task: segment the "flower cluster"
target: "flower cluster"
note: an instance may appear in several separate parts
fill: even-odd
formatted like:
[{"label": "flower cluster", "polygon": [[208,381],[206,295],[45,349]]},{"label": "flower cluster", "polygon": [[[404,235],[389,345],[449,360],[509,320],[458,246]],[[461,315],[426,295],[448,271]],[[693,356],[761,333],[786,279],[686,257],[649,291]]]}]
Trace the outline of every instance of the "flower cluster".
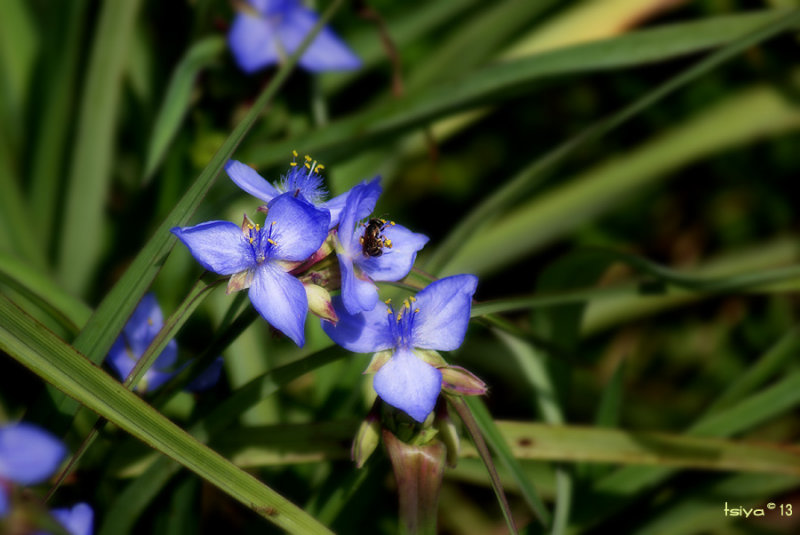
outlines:
[{"label": "flower cluster", "polygon": [[[36,426],[26,423],[17,423],[0,427],[0,531],[5,533],[7,523],[11,533],[46,533],[40,529],[47,523],[40,518],[25,514],[15,515],[15,501],[12,484],[27,486],[41,483],[53,474],[66,455],[66,449],[62,443],[52,435]],[[88,535],[92,534],[93,512],[89,504],[79,503],[70,508],[60,508],[50,511],[50,515],[71,535]]]},{"label": "flower cluster", "polygon": [[461,395],[485,392],[484,384],[465,370],[448,365],[436,350],[450,351],[459,347],[465,335],[478,279],[472,275],[459,275],[435,281],[395,309],[387,300],[388,308],[380,305],[377,282],[399,281],[406,277],[429,238],[392,221],[372,216],[382,191],[379,178],[362,182],[345,193],[328,200],[320,172],[325,168],[307,155],[299,161],[297,152],[286,173],[272,184],[248,166],[236,161],[227,162],[226,171],[234,183],[263,203],[256,211],[266,215],[263,223],[254,222],[246,213],[241,226],[222,220],[172,230],[204,268],[229,277],[228,292],[248,289],[250,301],[264,319],[300,346],[304,344],[304,323],[309,309],[321,318],[324,331],[338,344],[351,351],[377,353],[367,371],[375,373],[373,387],[382,400],[422,424],[432,412],[443,387]]}]

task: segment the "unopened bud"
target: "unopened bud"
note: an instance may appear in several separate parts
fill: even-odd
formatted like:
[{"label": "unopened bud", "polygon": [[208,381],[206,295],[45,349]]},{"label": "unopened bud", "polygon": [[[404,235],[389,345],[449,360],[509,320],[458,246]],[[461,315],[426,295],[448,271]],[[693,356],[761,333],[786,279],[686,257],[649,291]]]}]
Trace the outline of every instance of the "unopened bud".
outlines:
[{"label": "unopened bud", "polygon": [[361,468],[366,462],[377,447],[380,441],[381,427],[378,417],[373,410],[360,425],[352,446],[351,453],[351,458],[356,464],[357,468]]},{"label": "unopened bud", "polygon": [[338,323],[338,317],[333,307],[330,294],[327,290],[320,286],[308,283],[304,283],[309,306],[309,310],[317,316],[334,324]]},{"label": "unopened bud", "polygon": [[457,395],[485,395],[488,390],[487,385],[480,379],[469,371],[459,366],[448,366],[440,369],[443,381],[442,388],[445,392]]}]

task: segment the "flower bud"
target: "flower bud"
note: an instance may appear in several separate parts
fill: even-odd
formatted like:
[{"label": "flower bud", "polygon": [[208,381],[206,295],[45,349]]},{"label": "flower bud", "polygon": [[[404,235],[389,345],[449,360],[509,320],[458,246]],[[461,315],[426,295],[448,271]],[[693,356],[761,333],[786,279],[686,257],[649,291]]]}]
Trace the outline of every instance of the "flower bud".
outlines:
[{"label": "flower bud", "polygon": [[351,458],[356,464],[356,468],[361,468],[366,462],[377,447],[380,441],[381,426],[376,411],[371,411],[367,417],[360,425],[353,443],[351,451]]},{"label": "flower bud", "polygon": [[448,366],[440,369],[442,376],[442,387],[445,392],[457,395],[485,395],[488,390],[487,385],[480,379],[469,371],[459,366]]},{"label": "flower bud", "polygon": [[322,287],[311,283],[304,283],[304,286],[308,300],[309,310],[317,316],[334,324],[338,323],[338,317],[334,309],[331,301],[331,297],[328,291]]}]

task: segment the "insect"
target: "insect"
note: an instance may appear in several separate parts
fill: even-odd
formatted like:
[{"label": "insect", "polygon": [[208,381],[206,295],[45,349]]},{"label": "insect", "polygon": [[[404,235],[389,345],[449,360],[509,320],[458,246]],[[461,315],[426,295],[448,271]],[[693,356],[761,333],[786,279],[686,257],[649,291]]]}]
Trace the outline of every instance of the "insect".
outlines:
[{"label": "insect", "polygon": [[382,256],[384,247],[389,248],[393,247],[390,239],[385,237],[382,233],[387,225],[394,225],[394,222],[388,222],[383,219],[372,218],[368,220],[363,236],[359,239],[362,246],[362,252],[365,257],[377,257]]}]

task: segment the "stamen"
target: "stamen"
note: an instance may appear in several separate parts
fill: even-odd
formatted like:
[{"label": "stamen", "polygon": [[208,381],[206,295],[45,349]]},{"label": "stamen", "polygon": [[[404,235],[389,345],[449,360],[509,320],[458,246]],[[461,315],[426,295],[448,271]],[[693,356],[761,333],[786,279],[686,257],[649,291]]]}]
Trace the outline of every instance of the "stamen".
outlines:
[{"label": "stamen", "polygon": [[415,308],[414,311],[415,313],[419,313],[420,311],[420,309],[419,308]]},{"label": "stamen", "polygon": [[267,241],[274,246],[276,246],[277,245],[276,241],[270,238],[268,238]]},{"label": "stamen", "polygon": [[297,166],[297,163],[295,162],[290,162],[290,166],[294,166],[293,167]]},{"label": "stamen", "polygon": [[409,296],[409,299],[412,303],[417,301],[416,297],[412,296]]},{"label": "stamen", "polygon": [[292,150],[292,153],[295,158],[298,157],[298,152],[296,150]]},{"label": "stamen", "polygon": [[309,163],[307,162],[306,161],[305,166],[306,168],[311,169],[311,167]]},{"label": "stamen", "polygon": [[313,161],[312,160],[312,159],[309,155],[305,155],[304,157],[307,162]]},{"label": "stamen", "polygon": [[384,301],[387,305],[391,303],[392,299],[390,298],[389,298]]}]

